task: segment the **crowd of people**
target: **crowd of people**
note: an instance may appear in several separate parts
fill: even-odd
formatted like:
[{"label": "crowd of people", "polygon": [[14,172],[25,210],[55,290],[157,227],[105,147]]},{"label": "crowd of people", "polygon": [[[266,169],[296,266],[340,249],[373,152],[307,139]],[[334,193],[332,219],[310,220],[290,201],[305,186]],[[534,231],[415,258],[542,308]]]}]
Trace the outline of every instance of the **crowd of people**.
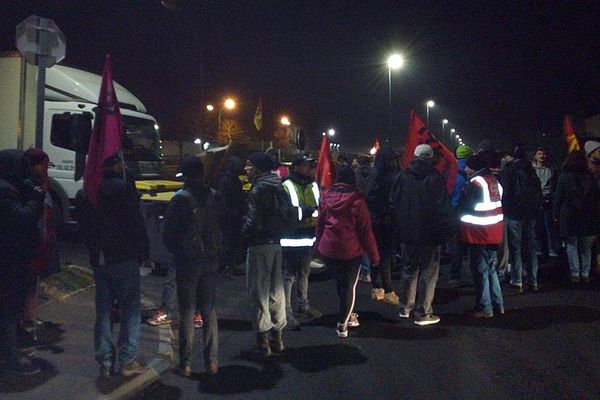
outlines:
[{"label": "crowd of people", "polygon": [[[564,243],[570,281],[574,284],[589,283],[595,242],[600,232],[600,141],[587,140],[583,150],[571,151],[560,170],[550,163],[548,150],[517,145],[501,154],[486,140],[475,151],[463,144],[454,151],[460,168],[451,194],[445,178],[436,168],[439,156],[429,144],[419,144],[414,150],[414,160],[401,170],[398,153],[384,145],[372,162],[368,156],[337,160],[333,186],[324,189],[315,182],[315,161],[310,154],[299,154],[287,169],[271,154],[260,152],[249,154],[245,161],[232,155],[225,162],[224,172],[213,189],[206,182],[202,160],[195,156],[186,157],[179,168],[185,184],[169,202],[162,231],[164,245],[173,255],[160,308],[148,322],[152,325],[170,324],[177,297],[179,319],[179,372],[188,378],[192,372],[196,328],[202,327],[202,353],[207,374],[217,374],[219,336],[216,309],[217,274],[223,269],[246,274],[248,315],[257,339],[252,351],[263,357],[285,351],[284,330],[298,330],[303,320],[318,318],[323,314],[310,302],[309,277],[313,260],[319,258],[336,282],[339,310],[335,330],[339,338],[349,337],[349,329],[361,325],[356,310],[358,284],[360,280],[372,283],[371,298],[397,307],[399,318],[412,318],[419,327],[440,322],[432,307],[440,268],[440,258],[447,255],[450,261],[449,287],[458,287],[464,283],[463,261],[467,255],[475,293],[474,307],[466,312],[473,318],[491,318],[506,311],[502,290],[517,293],[539,290],[538,257],[558,258]],[[96,280],[96,322],[94,332],[95,355],[101,378],[118,372],[127,377],[146,371],[138,359],[140,333],[140,264],[148,260],[149,246],[137,191],[125,174],[122,159],[117,155],[104,161],[104,173],[96,205],[81,190],[76,199],[77,217]],[[37,277],[55,270],[58,260],[52,251],[53,227],[48,222],[48,191],[44,184],[49,159],[40,150],[0,150],[0,226],[15,229],[0,229],[0,349],[4,370],[21,374],[38,372],[26,356],[18,351],[16,331],[38,322],[30,301]],[[112,338],[113,307],[120,309],[120,332],[116,341]],[[252,188],[244,192],[239,177],[245,173]],[[397,287],[392,280],[392,271],[401,270]]]}]

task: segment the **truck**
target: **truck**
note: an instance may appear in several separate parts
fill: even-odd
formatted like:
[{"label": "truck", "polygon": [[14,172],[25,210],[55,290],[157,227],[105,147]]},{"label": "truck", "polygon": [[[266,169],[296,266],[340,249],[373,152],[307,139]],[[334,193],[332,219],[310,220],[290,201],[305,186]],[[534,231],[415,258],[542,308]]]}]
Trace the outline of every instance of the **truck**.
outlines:
[{"label": "truck", "polygon": [[[73,201],[78,190],[82,188],[82,176],[90,135],[92,130],[102,77],[80,69],[55,64],[46,71],[42,149],[48,154],[50,160],[49,175],[49,190],[53,200],[55,216],[66,225],[74,225],[73,214]],[[0,53],[0,149],[27,149],[35,145],[37,90],[37,67],[29,64],[16,52]],[[149,114],[141,101],[123,86],[114,81],[115,90],[123,118],[124,134],[122,148],[126,165],[135,178],[137,186],[149,192],[166,188],[171,191],[180,186],[178,182],[158,181],[163,165],[163,158],[159,127],[155,118]]]}]

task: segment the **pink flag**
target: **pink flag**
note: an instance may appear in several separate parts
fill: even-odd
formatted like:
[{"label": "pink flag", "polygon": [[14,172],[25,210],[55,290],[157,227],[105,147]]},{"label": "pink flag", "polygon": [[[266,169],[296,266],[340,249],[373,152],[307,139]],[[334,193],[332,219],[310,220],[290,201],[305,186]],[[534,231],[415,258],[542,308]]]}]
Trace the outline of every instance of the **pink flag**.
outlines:
[{"label": "pink flag", "polygon": [[417,145],[422,144],[429,144],[434,151],[434,155],[437,159],[436,168],[443,176],[445,180],[448,193],[452,193],[458,171],[458,166],[457,161],[452,152],[443,145],[424,125],[414,110],[412,110],[410,118],[408,134],[403,158],[401,168],[405,169],[414,158],[414,151]]},{"label": "pink flag", "polygon": [[94,208],[98,205],[98,193],[103,174],[103,162],[117,153],[121,146],[123,133],[123,129],[120,110],[113,83],[111,68],[111,57],[107,55],[105,61],[101,86],[93,130],[90,139],[84,177],[83,189]]},{"label": "pink flag", "polygon": [[333,183],[335,173],[334,168],[332,157],[330,152],[328,140],[327,140],[326,136],[323,136],[318,159],[316,174],[316,178],[318,185],[322,188],[326,188],[330,187]]}]

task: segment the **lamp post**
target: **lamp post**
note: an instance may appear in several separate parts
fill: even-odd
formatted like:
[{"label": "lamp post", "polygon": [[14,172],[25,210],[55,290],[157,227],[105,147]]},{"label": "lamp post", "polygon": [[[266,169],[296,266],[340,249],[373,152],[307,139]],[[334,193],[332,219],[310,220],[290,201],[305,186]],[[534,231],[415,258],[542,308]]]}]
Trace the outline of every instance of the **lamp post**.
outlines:
[{"label": "lamp post", "polygon": [[[236,103],[234,99],[232,98],[226,98],[223,103],[222,107],[218,107],[218,130],[220,133],[221,127],[221,115],[223,108],[227,109],[228,110],[232,110],[236,108]],[[207,111],[212,112],[215,110],[215,106],[211,105],[213,104],[208,104],[206,107]]]},{"label": "lamp post", "polygon": [[426,112],[427,128],[429,128],[429,109],[435,106],[435,104],[433,100],[428,100],[426,104]]},{"label": "lamp post", "polygon": [[195,144],[199,146],[199,153],[201,153],[202,149],[202,142],[200,138],[196,138],[194,141],[194,145]]},{"label": "lamp post", "polygon": [[445,127],[448,123],[449,121],[447,119],[443,119],[442,122],[442,135],[446,134],[445,133]]},{"label": "lamp post", "polygon": [[404,61],[403,57],[399,54],[393,54],[387,59],[388,73],[388,88],[389,102],[388,106],[389,110],[389,119],[388,136],[387,140],[388,142],[391,135],[393,127],[393,122],[392,99],[392,70],[400,69],[403,65]]}]

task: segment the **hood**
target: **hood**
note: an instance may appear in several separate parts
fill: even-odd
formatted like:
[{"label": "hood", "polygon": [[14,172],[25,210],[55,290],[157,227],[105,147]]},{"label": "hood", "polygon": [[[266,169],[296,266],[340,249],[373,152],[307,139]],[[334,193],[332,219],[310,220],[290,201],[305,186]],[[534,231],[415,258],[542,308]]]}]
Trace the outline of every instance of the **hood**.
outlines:
[{"label": "hood", "polygon": [[236,177],[243,174],[242,167],[243,169],[243,163],[242,159],[236,156],[231,156],[225,161],[224,168],[224,175],[229,176]]},{"label": "hood", "polygon": [[374,166],[380,174],[385,174],[391,171],[395,172],[396,168],[395,166],[390,166],[390,162],[397,159],[397,154],[392,148],[388,147],[383,147],[377,154],[374,162]]},{"label": "hood", "polygon": [[0,151],[0,179],[4,179],[15,187],[20,188],[25,180],[32,178],[32,173],[29,161],[25,156],[23,151],[19,150],[14,150],[4,150]]},{"label": "hood", "polygon": [[463,172],[465,171],[467,159],[459,159],[457,160],[458,164],[458,170]]},{"label": "hood", "polygon": [[423,179],[434,171],[434,167],[432,162],[430,161],[417,158],[410,163],[405,172],[411,177],[418,180],[422,180]]},{"label": "hood", "polygon": [[353,203],[361,194],[357,192],[355,186],[341,183],[336,183],[322,195],[320,200],[323,205],[330,210],[335,211],[340,211],[352,206]]},{"label": "hood", "polygon": [[266,172],[258,175],[253,179],[253,184],[259,184],[267,186],[277,187],[281,186],[281,180],[278,175],[275,174],[270,172]]}]

